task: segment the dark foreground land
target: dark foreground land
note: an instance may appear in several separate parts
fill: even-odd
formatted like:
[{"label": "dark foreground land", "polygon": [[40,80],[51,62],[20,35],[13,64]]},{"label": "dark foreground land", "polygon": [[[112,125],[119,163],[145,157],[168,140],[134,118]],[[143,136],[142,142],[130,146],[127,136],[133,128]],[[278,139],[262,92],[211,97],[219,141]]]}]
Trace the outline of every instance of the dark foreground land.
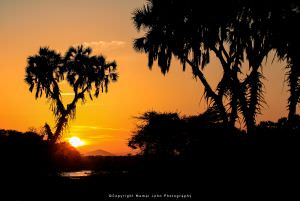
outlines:
[{"label": "dark foreground land", "polygon": [[96,200],[216,200],[216,198],[246,200],[246,199],[259,200],[268,200],[276,198],[284,198],[284,200],[299,199],[299,167],[298,162],[299,158],[295,158],[285,155],[275,155],[271,157],[267,152],[255,157],[247,157],[243,154],[234,157],[230,156],[203,158],[197,161],[178,158],[176,159],[149,159],[130,157],[98,157],[93,158],[93,164],[97,164],[97,167],[93,166],[95,174],[91,176],[79,178],[70,178],[52,175],[37,175],[34,173],[23,173],[9,174],[1,173],[1,200]]},{"label": "dark foreground land", "polygon": [[[214,133],[209,133],[203,137],[192,147],[190,154],[182,155],[164,156],[160,155],[93,157],[82,157],[73,148],[66,144],[50,145],[34,133],[19,133],[15,131],[0,131],[0,201],[13,200],[17,201],[46,200],[81,200],[85,201],[96,200],[248,200],[299,200],[300,191],[299,176],[300,168],[299,161],[300,137],[298,131],[287,135],[285,129],[279,132],[259,130],[257,136],[233,135],[218,135]],[[79,170],[92,170],[93,174],[87,177],[77,178],[71,178],[59,176],[60,172]]]}]

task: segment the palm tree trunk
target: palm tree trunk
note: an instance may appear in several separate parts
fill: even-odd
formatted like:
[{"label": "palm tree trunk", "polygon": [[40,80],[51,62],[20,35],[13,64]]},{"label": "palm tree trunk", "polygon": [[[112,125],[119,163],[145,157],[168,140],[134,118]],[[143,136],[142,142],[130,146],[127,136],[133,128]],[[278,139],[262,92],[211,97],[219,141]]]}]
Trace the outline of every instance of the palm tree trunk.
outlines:
[{"label": "palm tree trunk", "polygon": [[79,99],[83,97],[85,92],[87,91],[88,87],[87,87],[82,90],[82,91],[78,93],[77,89],[75,92],[75,95],[73,101],[69,104],[68,104],[66,109],[63,108],[63,111],[61,111],[61,115],[58,119],[57,121],[56,130],[54,134],[53,135],[52,142],[54,142],[55,143],[61,135],[64,129],[68,123],[69,119],[72,118],[70,119],[74,118],[74,116],[76,108],[76,103],[77,103]]},{"label": "palm tree trunk", "polygon": [[59,118],[57,123],[55,132],[53,136],[52,141],[53,143],[57,142],[58,138],[60,137],[63,130],[67,124],[68,123],[68,119],[66,114],[63,115]]},{"label": "palm tree trunk", "polygon": [[299,69],[296,68],[299,67],[295,64],[298,62],[294,61],[297,59],[293,59],[289,66],[288,80],[290,89],[289,88],[290,95],[288,100],[289,104],[288,107],[289,111],[288,116],[288,121],[290,125],[293,125],[294,120],[296,115],[296,111],[297,105],[299,98],[299,88],[300,88],[299,84],[300,74]]},{"label": "palm tree trunk", "polygon": [[236,96],[236,94],[232,93],[231,102],[230,101],[231,108],[231,112],[230,114],[229,125],[232,129],[233,128],[235,127],[235,123],[238,116],[237,114],[238,108],[238,100]]},{"label": "palm tree trunk", "polygon": [[259,57],[257,61],[261,61],[259,62],[253,62],[252,68],[252,72],[250,74],[248,78],[249,78],[246,84],[250,85],[249,86],[250,93],[249,100],[249,106],[248,117],[249,125],[247,125],[247,133],[250,134],[255,134],[256,130],[256,116],[258,112],[260,112],[261,101],[262,103],[263,101],[263,85],[261,81],[261,76],[258,70],[263,59],[263,56]]},{"label": "palm tree trunk", "polygon": [[238,103],[238,91],[240,86],[240,82],[238,80],[238,75],[237,77],[238,71],[238,67],[236,66],[234,66],[231,73],[232,77],[231,84],[231,100],[230,104],[231,108],[230,120],[229,124],[231,128],[235,127],[235,123],[238,116]]},{"label": "palm tree trunk", "polygon": [[228,125],[228,119],[225,107],[223,103],[222,96],[219,96],[216,94],[215,93],[210,86],[201,70],[190,61],[191,60],[186,59],[185,60],[192,68],[194,75],[195,75],[199,78],[203,85],[206,91],[208,97],[209,97],[213,100],[217,107],[220,113],[223,123],[227,128]]},{"label": "palm tree trunk", "polygon": [[223,104],[222,96],[217,96],[214,101],[215,101],[217,107],[220,113],[223,123],[225,127],[228,127],[229,124],[228,119],[227,113],[224,105]]},{"label": "palm tree trunk", "polygon": [[[258,85],[260,81],[259,82],[258,74],[257,70],[253,70],[251,73],[251,78],[249,83],[250,87],[250,94],[249,107],[249,111],[248,116],[249,124],[247,127],[247,133],[250,134],[254,134],[255,132],[255,122],[257,111],[258,106],[259,102],[259,97],[258,99],[259,93],[259,87]],[[249,129],[248,127],[249,125]]]},{"label": "palm tree trunk", "polygon": [[237,76],[233,76],[233,93],[237,96],[238,102],[240,105],[243,117],[246,125],[248,135],[249,134],[251,134],[255,132],[255,122],[251,116],[249,110],[247,96],[245,83],[242,83],[239,81]]}]

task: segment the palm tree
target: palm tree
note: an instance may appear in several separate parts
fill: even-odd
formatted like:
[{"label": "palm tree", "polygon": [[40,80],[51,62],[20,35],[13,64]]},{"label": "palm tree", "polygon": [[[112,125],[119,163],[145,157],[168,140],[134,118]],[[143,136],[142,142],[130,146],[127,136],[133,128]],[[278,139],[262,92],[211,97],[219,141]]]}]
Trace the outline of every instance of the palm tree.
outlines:
[{"label": "palm tree", "polygon": [[[260,96],[261,88],[259,84],[253,85],[250,83],[259,83],[261,77],[257,71],[263,59],[268,52],[269,48],[266,48],[262,55],[253,55],[253,52],[260,51],[261,46],[256,47],[252,52],[250,44],[254,43],[259,44],[259,37],[254,37],[255,30],[251,26],[254,15],[250,15],[249,6],[242,2],[238,1],[232,1],[220,2],[217,7],[214,2],[205,2],[199,7],[195,1],[163,1],[149,0],[147,4],[141,9],[137,9],[133,14],[133,19],[137,30],[143,29],[146,30],[145,36],[134,41],[134,47],[137,51],[141,51],[148,54],[149,67],[151,68],[153,61],[157,60],[159,66],[164,74],[168,72],[171,62],[172,55],[176,56],[182,63],[185,70],[186,62],[192,69],[194,76],[200,79],[204,87],[207,100],[211,100],[218,110],[222,118],[225,125],[235,126],[234,125],[240,111],[245,119],[247,127],[251,128],[255,126],[255,114],[259,108],[256,106],[260,104],[260,98],[256,99],[254,97]],[[213,52],[220,62],[223,70],[223,75],[215,91],[207,81],[202,70],[209,62],[211,52]],[[241,80],[238,75],[240,73],[245,51],[249,58],[255,58],[255,66],[251,75],[245,82]],[[229,107],[224,102],[224,98],[229,100]],[[253,35],[245,34],[250,31],[252,31]],[[254,64],[251,59],[251,66]],[[212,13],[216,15],[209,15]]]},{"label": "palm tree", "polygon": [[277,20],[277,24],[271,27],[275,35],[273,38],[273,45],[280,60],[286,61],[287,63],[286,70],[287,68],[287,82],[289,87],[289,91],[290,95],[288,99],[288,111],[289,109],[288,118],[289,124],[293,125],[297,115],[296,111],[297,105],[300,100],[300,58],[300,38],[299,40],[300,31],[297,29],[295,29],[295,25],[299,22],[300,18],[300,11],[299,13],[300,6],[300,2],[291,0],[287,3],[283,5],[278,5],[277,11],[278,10],[282,11],[278,15]]},{"label": "palm tree", "polygon": [[[284,3],[266,0],[259,2],[234,0],[221,2],[209,1],[201,2],[201,6],[194,0],[179,1],[169,0],[164,1],[154,0],[148,0],[145,6],[133,12],[133,21],[137,30],[144,30],[146,35],[134,41],[134,49],[148,54],[148,67],[152,67],[154,61],[157,61],[162,73],[166,74],[170,67],[173,55],[179,59],[185,70],[186,64],[190,66],[195,77],[199,78],[204,87],[207,100],[212,102],[222,117],[224,124],[233,127],[237,119],[242,116],[246,125],[248,133],[255,133],[256,117],[261,111],[261,106],[265,104],[263,86],[262,62],[266,59],[271,51],[275,49],[280,57],[289,61],[289,72],[288,77],[291,95],[289,99],[289,119],[296,114],[296,106],[299,101],[300,70],[294,66],[300,63],[297,59],[299,54],[299,33],[292,27],[299,21],[300,5],[296,0],[289,0]],[[224,74],[214,90],[206,79],[202,70],[209,63],[212,52],[220,62]],[[248,69],[243,68],[247,59],[249,65]]]},{"label": "palm tree", "polygon": [[264,2],[258,3],[246,2],[241,10],[241,13],[239,23],[242,26],[237,26],[235,30],[243,29],[243,35],[239,35],[240,38],[236,38],[240,41],[240,47],[243,51],[242,50],[241,54],[245,54],[249,64],[249,73],[245,79],[242,83],[241,88],[244,94],[241,98],[246,100],[243,102],[247,105],[243,107],[243,111],[247,127],[248,133],[254,133],[256,125],[256,118],[257,114],[261,112],[261,108],[263,103],[265,103],[264,99],[263,88],[263,84],[262,80],[264,77],[260,69],[263,61],[268,55],[272,49],[271,42],[271,37],[272,33],[269,28],[272,21],[274,17],[269,5]]},{"label": "palm tree", "polygon": [[297,115],[296,109],[297,107],[297,105],[300,101],[300,67],[299,69],[300,63],[299,57],[300,53],[300,50],[297,54],[297,56],[290,56],[290,59],[288,59],[288,63],[287,67],[288,71],[287,76],[287,80],[288,82],[290,95],[288,99],[288,107],[289,111],[288,116],[288,120],[291,125],[294,125]]},{"label": "palm tree", "polygon": [[[97,98],[102,91],[107,92],[109,83],[111,81],[116,81],[118,77],[116,70],[116,62],[107,62],[105,58],[101,55],[97,56],[91,56],[92,49],[81,46],[69,48],[64,57],[49,48],[40,48],[38,54],[28,58],[28,64],[26,68],[26,74],[25,81],[29,86],[30,93],[35,90],[35,99],[40,98],[44,94],[47,99],[51,102],[50,106],[56,119],[56,129],[53,134],[48,124],[45,125],[45,130],[47,131],[49,140],[56,142],[62,134],[62,132],[67,125],[70,119],[74,119],[76,112],[76,105],[78,101],[85,102],[87,94],[92,101],[94,96]],[[69,104],[64,105],[62,100],[61,91],[59,87],[59,82],[66,79],[72,88],[74,94],[73,99]]]},{"label": "palm tree", "polygon": [[[171,64],[172,54],[180,60],[183,65],[183,70],[185,70],[187,63],[191,68],[194,76],[200,80],[204,87],[207,100],[212,102],[217,107],[219,112],[222,117],[224,124],[228,124],[228,118],[225,107],[223,103],[222,96],[214,91],[202,71],[205,66],[209,63],[210,51],[210,47],[220,44],[217,35],[220,33],[215,31],[219,29],[217,19],[211,19],[209,22],[204,20],[206,16],[207,12],[195,12],[198,10],[191,10],[196,6],[194,1],[165,1],[149,0],[143,8],[135,10],[133,14],[133,20],[137,30],[143,29],[147,31],[144,37],[139,38],[134,41],[134,48],[138,51],[148,53],[148,65],[150,69],[156,59],[163,74],[167,73]],[[203,3],[208,6],[212,8],[213,6],[210,2]],[[200,18],[200,22],[196,21]]]}]

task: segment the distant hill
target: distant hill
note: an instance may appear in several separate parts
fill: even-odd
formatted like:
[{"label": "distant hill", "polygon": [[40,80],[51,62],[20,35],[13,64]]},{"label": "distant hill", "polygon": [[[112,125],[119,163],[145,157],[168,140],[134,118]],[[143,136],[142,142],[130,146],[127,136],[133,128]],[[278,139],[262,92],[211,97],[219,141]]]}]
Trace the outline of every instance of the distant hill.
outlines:
[{"label": "distant hill", "polygon": [[101,149],[98,149],[96,150],[84,153],[83,154],[83,155],[88,156],[113,156],[115,155],[111,153]]}]

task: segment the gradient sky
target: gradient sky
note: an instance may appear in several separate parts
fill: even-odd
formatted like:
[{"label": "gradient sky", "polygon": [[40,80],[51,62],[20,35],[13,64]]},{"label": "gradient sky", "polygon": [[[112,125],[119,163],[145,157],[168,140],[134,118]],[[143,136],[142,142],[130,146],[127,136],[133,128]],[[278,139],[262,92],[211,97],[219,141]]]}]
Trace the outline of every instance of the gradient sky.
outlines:
[{"label": "gradient sky", "polygon": [[[150,71],[147,67],[147,56],[136,52],[132,48],[133,39],[143,34],[135,31],[131,18],[131,14],[134,9],[143,5],[145,0],[55,0],[48,1],[37,0],[0,0],[0,124],[0,128],[25,131],[32,127],[39,128],[47,122],[54,126],[54,118],[45,99],[34,100],[34,94],[29,93],[28,88],[24,81],[26,62],[27,57],[37,53],[40,46],[47,46],[63,53],[72,45],[83,44],[92,46],[94,54],[104,54],[108,60],[117,60],[120,77],[119,82],[110,85],[108,94],[101,94],[99,98],[82,105],[78,104],[76,119],[70,123],[70,128],[63,138],[67,139],[72,136],[78,136],[88,144],[80,149],[84,151],[102,149],[117,154],[125,154],[131,152],[127,145],[127,141],[135,127],[137,120],[133,117],[139,115],[146,111],[153,110],[165,112],[179,112],[183,115],[189,115],[198,114],[204,111],[206,107],[205,101],[201,100],[203,89],[200,82],[194,79],[190,70],[183,72],[178,62],[173,61],[170,72],[164,77],[156,66]],[[276,120],[280,117],[287,115],[286,109],[287,87],[283,84],[284,78],[284,63],[273,62],[271,56],[262,68],[266,77],[265,86],[267,104],[257,120]],[[214,58],[205,71],[208,75],[208,80],[214,83],[220,74],[219,63]],[[69,91],[64,91],[67,99]]]}]

